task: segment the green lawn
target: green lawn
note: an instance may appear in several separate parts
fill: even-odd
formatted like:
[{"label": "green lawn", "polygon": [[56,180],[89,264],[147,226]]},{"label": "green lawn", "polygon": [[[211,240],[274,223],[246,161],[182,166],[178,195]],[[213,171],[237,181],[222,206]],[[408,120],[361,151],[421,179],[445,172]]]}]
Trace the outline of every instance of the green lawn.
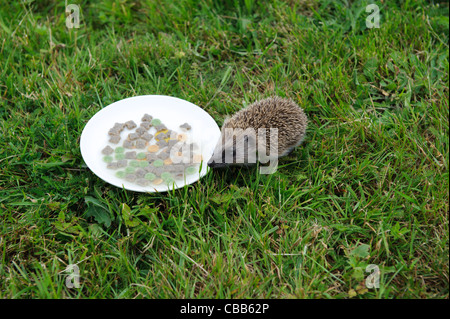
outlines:
[{"label": "green lawn", "polygon": [[[0,6],[0,298],[449,298],[449,100],[449,5],[442,1],[376,1],[380,15],[380,28],[366,28],[366,1],[147,0],[67,1],[79,5],[81,16],[79,29],[66,28],[65,1],[4,1]],[[142,194],[115,188],[95,176],[84,163],[79,150],[80,135],[87,121],[104,106],[121,99],[144,94],[164,94],[181,98],[201,106],[221,125],[226,116],[259,99],[275,95],[292,98],[303,107],[310,120],[306,142],[282,161],[275,175],[260,175],[257,167],[213,171],[198,182],[170,193]],[[66,287],[67,265],[76,263],[80,272],[80,288]],[[379,288],[364,287],[371,263],[380,269]]]}]

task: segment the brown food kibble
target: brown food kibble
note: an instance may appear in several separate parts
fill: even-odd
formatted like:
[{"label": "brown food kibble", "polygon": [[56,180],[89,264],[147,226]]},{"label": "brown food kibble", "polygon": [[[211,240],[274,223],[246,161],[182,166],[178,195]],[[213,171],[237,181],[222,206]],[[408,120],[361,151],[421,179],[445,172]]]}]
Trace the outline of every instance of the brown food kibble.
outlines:
[{"label": "brown food kibble", "polygon": [[128,135],[128,139],[131,141],[135,140],[139,138],[139,135],[136,133],[131,133]]},{"label": "brown food kibble", "polygon": [[164,151],[161,152],[157,155],[158,159],[164,160],[168,158],[169,158],[170,154],[164,150]]},{"label": "brown food kibble", "polygon": [[147,143],[147,141],[143,139],[138,139],[136,142],[136,148],[139,149],[144,149]]},{"label": "brown food kibble", "polygon": [[177,139],[179,141],[185,141],[187,139],[187,135],[183,133],[179,133],[181,134],[178,134]]},{"label": "brown food kibble", "polygon": [[154,153],[158,151],[159,150],[159,146],[157,145],[150,145],[147,149],[149,150],[147,151]]},{"label": "brown food kibble", "polygon": [[159,178],[156,179],[152,181],[153,184],[158,185],[162,183],[163,181],[163,179]]},{"label": "brown food kibble", "polygon": [[129,149],[131,149],[135,147],[135,143],[131,141],[127,140],[126,139],[123,143],[123,147]]},{"label": "brown food kibble", "polygon": [[108,135],[120,135],[120,131],[118,129],[112,128],[108,131]]},{"label": "brown food kibble", "polygon": [[125,177],[126,180],[130,182],[134,182],[136,180],[137,176],[134,174],[127,174]]},{"label": "brown food kibble", "polygon": [[112,135],[109,140],[109,142],[114,144],[118,144],[120,141],[121,140],[120,135]]},{"label": "brown food kibble", "polygon": [[134,151],[130,151],[132,152],[125,152],[125,158],[128,159],[136,159],[136,152]]},{"label": "brown food kibble", "polygon": [[146,132],[140,137],[143,139],[147,141],[150,141],[153,137],[153,135],[147,132]]},{"label": "brown food kibble", "polygon": [[127,160],[119,160],[117,163],[117,167],[119,168],[123,168],[127,166]]},{"label": "brown food kibble", "polygon": [[111,155],[114,151],[109,145],[107,146],[102,150],[102,154],[107,155]]},{"label": "brown food kibble", "polygon": [[129,122],[128,120],[125,124],[125,126],[129,129],[133,129],[137,127],[136,123],[134,121],[130,120]]},{"label": "brown food kibble", "polygon": [[190,130],[191,128],[191,126],[187,123],[183,123],[185,124],[180,125],[180,128],[187,130]]},{"label": "brown food kibble", "polygon": [[140,186],[148,186],[150,182],[147,179],[143,178],[139,178],[136,180],[136,184],[138,184]]},{"label": "brown food kibble", "polygon": [[146,133],[147,130],[143,127],[140,127],[136,129],[135,132],[137,134],[140,136],[141,136],[145,133]]},{"label": "brown food kibble", "polygon": [[116,162],[110,162],[112,163],[108,163],[107,166],[108,169],[117,169],[118,167],[118,163]]},{"label": "brown food kibble", "polygon": [[173,163],[170,157],[168,158],[167,158],[163,161],[164,163],[164,165],[171,165]]},{"label": "brown food kibble", "polygon": [[120,132],[124,129],[125,125],[122,123],[115,123],[115,124],[112,129],[114,129]]},{"label": "brown food kibble", "polygon": [[151,122],[153,118],[152,116],[146,113],[146,115],[145,113],[141,120],[143,122]]},{"label": "brown food kibble", "polygon": [[167,130],[167,127],[163,124],[158,124],[160,125],[155,126],[156,130],[158,131]]},{"label": "brown food kibble", "polygon": [[141,122],[140,128],[141,127],[145,129],[145,130],[149,130],[151,128],[152,124],[149,122]]}]

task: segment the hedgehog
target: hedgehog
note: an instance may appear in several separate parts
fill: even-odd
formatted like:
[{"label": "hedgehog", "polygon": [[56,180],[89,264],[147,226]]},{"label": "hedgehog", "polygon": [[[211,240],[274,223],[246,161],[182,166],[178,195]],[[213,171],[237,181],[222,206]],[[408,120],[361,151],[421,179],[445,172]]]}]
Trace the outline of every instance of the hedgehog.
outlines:
[{"label": "hedgehog", "polygon": [[208,163],[209,167],[214,168],[227,167],[231,165],[248,165],[256,163],[257,159],[263,163],[288,155],[292,150],[303,142],[306,132],[308,121],[307,117],[302,109],[291,99],[287,99],[279,97],[272,97],[258,101],[239,111],[230,118],[225,120],[221,130],[221,136]]}]

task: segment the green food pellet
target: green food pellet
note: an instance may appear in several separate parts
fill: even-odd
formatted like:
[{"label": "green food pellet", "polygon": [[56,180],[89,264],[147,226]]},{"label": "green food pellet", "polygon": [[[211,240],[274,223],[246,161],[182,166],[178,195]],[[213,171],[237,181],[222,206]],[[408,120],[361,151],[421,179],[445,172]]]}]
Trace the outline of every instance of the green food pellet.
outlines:
[{"label": "green food pellet", "polygon": [[125,157],[126,156],[122,153],[116,153],[115,155],[115,159],[118,160],[123,160]]},{"label": "green food pellet", "polygon": [[131,160],[129,164],[130,166],[135,168],[139,166],[139,161],[135,160],[132,160],[132,162]]},{"label": "green food pellet", "polygon": [[141,152],[139,153],[138,153],[136,157],[138,158],[136,159],[145,159],[146,157],[146,153],[145,152]]},{"label": "green food pellet", "polygon": [[143,168],[149,166],[149,162],[145,161],[140,161],[139,163],[139,167]]},{"label": "green food pellet", "polygon": [[115,149],[115,153],[121,154],[124,153],[125,150],[124,147],[116,147]]},{"label": "green food pellet", "polygon": [[190,175],[193,174],[194,174],[199,171],[198,170],[196,167],[190,166],[192,167],[187,167],[186,170],[186,174]]},{"label": "green food pellet", "polygon": [[149,173],[145,174],[144,178],[150,181],[154,180],[156,177],[156,175],[152,173]]},{"label": "green food pellet", "polygon": [[124,171],[119,171],[115,173],[116,176],[120,178],[124,178],[126,174],[126,172]]},{"label": "green food pellet", "polygon": [[105,161],[107,163],[109,163],[113,161],[113,157],[111,156],[105,156],[103,157],[103,161]]},{"label": "green food pellet", "polygon": [[172,179],[172,174],[168,172],[163,172],[162,174],[161,172],[161,177],[163,180]]},{"label": "green food pellet", "polygon": [[155,167],[160,167],[164,165],[164,164],[163,160],[158,159],[154,161],[153,164]]},{"label": "green food pellet", "polygon": [[161,124],[161,120],[157,119],[153,119],[151,123],[152,123],[152,125],[156,126]]},{"label": "green food pellet", "polygon": [[134,167],[126,167],[125,169],[125,173],[128,174],[134,173],[135,169]]}]

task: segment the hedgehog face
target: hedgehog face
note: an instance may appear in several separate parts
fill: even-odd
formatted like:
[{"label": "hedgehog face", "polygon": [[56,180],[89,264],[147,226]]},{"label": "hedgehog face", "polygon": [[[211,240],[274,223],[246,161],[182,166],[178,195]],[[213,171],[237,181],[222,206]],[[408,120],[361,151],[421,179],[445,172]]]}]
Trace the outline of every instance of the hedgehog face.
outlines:
[{"label": "hedgehog face", "polygon": [[221,136],[215,148],[212,156],[208,163],[211,168],[215,168],[226,167],[232,165],[242,165],[256,163],[257,154],[256,139],[256,134],[255,130],[250,128],[245,130],[243,129],[238,129],[226,128],[222,130]]}]

